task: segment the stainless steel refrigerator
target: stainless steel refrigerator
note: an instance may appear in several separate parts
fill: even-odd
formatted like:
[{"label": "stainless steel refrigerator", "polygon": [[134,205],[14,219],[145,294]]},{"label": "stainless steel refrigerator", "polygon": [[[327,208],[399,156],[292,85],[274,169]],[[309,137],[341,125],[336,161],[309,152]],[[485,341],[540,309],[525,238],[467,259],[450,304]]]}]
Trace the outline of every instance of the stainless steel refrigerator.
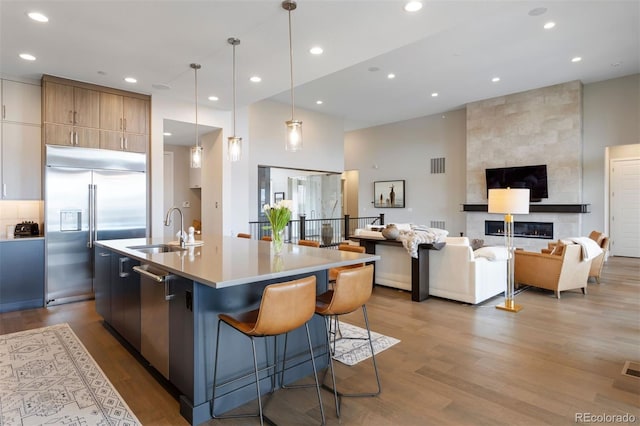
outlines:
[{"label": "stainless steel refrigerator", "polygon": [[98,240],[145,237],[147,233],[147,198],[146,155],[138,153],[47,145],[46,150],[45,189],[46,284],[47,306],[93,298],[93,260],[94,242]]}]

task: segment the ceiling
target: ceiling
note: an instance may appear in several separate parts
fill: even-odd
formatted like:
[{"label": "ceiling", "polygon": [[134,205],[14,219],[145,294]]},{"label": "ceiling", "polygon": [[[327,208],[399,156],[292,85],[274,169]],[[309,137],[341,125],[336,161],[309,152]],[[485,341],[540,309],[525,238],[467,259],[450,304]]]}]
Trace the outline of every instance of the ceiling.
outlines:
[{"label": "ceiling", "polygon": [[[406,13],[401,0],[298,0],[298,8],[292,12],[293,67],[296,106],[344,118],[345,131],[449,111],[470,102],[574,80],[590,83],[640,72],[640,1],[567,1],[557,0],[535,1],[423,1],[424,7],[416,13]],[[288,15],[277,0],[190,1],[186,0],[158,1],[21,1],[0,0],[0,73],[6,77],[39,79],[43,73],[152,95],[160,94],[193,103],[195,88],[192,61],[203,65],[198,74],[198,98],[200,105],[225,110],[232,110],[232,48],[226,41],[231,36],[242,40],[237,49],[237,107],[268,99],[290,103]],[[37,10],[50,18],[48,23],[33,22],[25,13]],[[35,61],[25,61],[17,56],[25,51],[37,57]],[[320,45],[324,50],[323,55],[310,55],[309,48]],[[131,75],[139,81],[131,85],[122,79]],[[262,77],[260,84],[248,81],[253,74]],[[543,26],[549,20],[557,25],[546,31]],[[220,99],[214,102],[206,98],[213,94]],[[576,56],[583,57],[580,62],[570,62]],[[543,14],[532,13],[542,7]]]}]

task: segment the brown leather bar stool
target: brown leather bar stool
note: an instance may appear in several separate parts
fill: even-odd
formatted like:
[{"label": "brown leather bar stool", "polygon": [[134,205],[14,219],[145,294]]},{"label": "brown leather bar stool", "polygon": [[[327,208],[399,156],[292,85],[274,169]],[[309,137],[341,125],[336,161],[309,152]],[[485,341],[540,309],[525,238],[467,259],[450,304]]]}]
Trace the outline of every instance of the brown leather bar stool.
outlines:
[{"label": "brown leather bar stool", "polygon": [[246,233],[238,233],[237,236],[238,238],[242,238],[251,239],[251,235]]},{"label": "brown leather bar stool", "polygon": [[312,247],[319,248],[320,246],[320,242],[318,241],[308,240],[302,239],[298,241],[298,245]]},{"label": "brown leather bar stool", "polygon": [[334,392],[337,416],[340,417],[340,402],[339,397],[358,397],[375,396],[379,394],[381,390],[380,382],[372,341],[366,306],[372,292],[373,272],[373,265],[368,265],[357,268],[346,269],[339,272],[337,277],[336,284],[333,290],[329,290],[316,298],[316,314],[324,317],[326,330],[328,351],[331,356],[335,352],[330,349],[330,319],[353,312],[359,308],[362,309],[367,331],[368,339],[372,355],[372,359],[377,385],[377,391],[364,393],[352,393],[348,394],[337,391],[333,361],[333,357],[329,356],[329,366],[332,378],[332,387],[323,386]]},{"label": "brown leather bar stool", "polygon": [[263,241],[272,241],[272,237],[270,236],[264,236],[260,239]]},{"label": "brown leather bar stool", "polygon": [[[361,267],[365,264],[357,264],[355,265],[351,265],[329,269],[329,281],[331,282],[336,281],[337,276],[340,271],[354,268]],[[338,246],[338,250],[355,252],[360,253],[365,253],[365,246],[356,246],[348,244],[341,244]]]},{"label": "brown leather bar stool", "polygon": [[[288,333],[304,325],[306,329],[309,348],[323,425],[325,424],[325,418],[320,391],[308,322],[314,315],[316,288],[316,279],[314,275],[304,278],[288,282],[272,284],[265,287],[259,308],[255,310],[233,314],[219,314],[214,366],[213,393],[210,405],[210,413],[212,418],[260,417],[261,425],[264,424],[263,406],[260,392],[259,373],[255,342],[255,337],[267,337],[285,334],[285,340]],[[222,416],[215,415],[214,408],[217,384],[219,337],[220,339],[220,328],[223,323],[250,338],[252,346],[255,379],[259,409],[259,414],[245,414]],[[274,376],[276,359],[274,359],[274,364],[265,368],[274,370]],[[272,376],[272,393],[274,390],[274,381]]]}]

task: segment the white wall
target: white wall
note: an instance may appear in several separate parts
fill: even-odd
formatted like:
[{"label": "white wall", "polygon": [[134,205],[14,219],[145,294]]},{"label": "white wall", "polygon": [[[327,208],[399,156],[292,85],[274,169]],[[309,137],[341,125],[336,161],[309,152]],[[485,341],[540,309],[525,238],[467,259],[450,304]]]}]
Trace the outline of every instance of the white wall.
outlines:
[{"label": "white wall", "polygon": [[[431,220],[445,219],[450,232],[455,235],[461,231],[466,232],[465,213],[459,212],[459,205],[465,201],[466,137],[465,109],[446,113],[447,120],[439,121],[440,115],[426,117],[345,133],[345,170],[359,170],[359,216],[374,216],[381,212],[386,214],[386,222],[402,222],[427,223]],[[626,144],[636,144],[640,142],[640,74],[630,76],[589,84],[583,86],[583,153],[582,170],[583,186],[580,202],[590,203],[592,213],[581,215],[583,233],[596,229],[605,229],[605,147]],[[371,203],[373,199],[373,180],[407,179],[407,209],[374,209]],[[428,176],[428,158],[446,156],[447,174]]]},{"label": "white wall", "polygon": [[[192,224],[194,219],[201,221],[201,189],[196,189],[190,188],[189,181],[190,146],[168,145],[164,145],[165,151],[174,153],[174,164],[173,171],[174,181],[173,194],[174,205],[180,207],[184,217],[185,232]],[[183,202],[189,202],[190,208],[183,207]]]},{"label": "white wall", "polygon": [[609,147],[640,143],[640,73],[629,76],[586,85],[583,89],[583,140],[584,144],[583,153],[583,200],[591,205],[591,213],[583,216],[583,231],[587,233],[593,230],[604,230],[608,219],[605,214],[608,198],[605,175],[608,165],[605,159],[605,148]]},{"label": "white wall", "polygon": [[[161,94],[155,94],[152,98],[152,107],[151,144],[149,156],[150,204],[151,236],[162,236],[164,215],[163,206],[163,154],[164,150],[163,119],[169,119],[191,123],[194,123],[195,112],[193,103],[182,103],[174,101]],[[210,192],[202,191],[202,212],[203,230],[207,233],[221,233],[223,228],[225,217],[214,222],[209,219],[214,212],[216,201],[218,205],[218,209],[222,209],[222,202],[225,198],[226,183],[223,189],[223,182],[231,182],[231,168],[229,163],[226,159],[226,150],[223,159],[221,155],[210,155],[205,158],[208,169],[220,171],[223,179],[209,180]],[[230,129],[230,112],[216,110],[209,108],[199,107],[198,120],[200,124],[223,129]],[[213,149],[213,140],[206,144]],[[205,156],[208,154],[205,146]],[[209,222],[210,226],[204,227]]]},{"label": "white wall", "polygon": [[232,190],[239,195],[233,201],[232,209],[237,213],[230,219],[227,234],[232,230],[236,232],[246,232],[248,228],[247,222],[257,220],[258,215],[257,196],[258,186],[257,170],[259,165],[277,167],[339,172],[344,170],[343,125],[342,119],[301,109],[296,109],[295,118],[303,121],[303,150],[296,152],[285,151],[285,122],[291,118],[291,106],[271,101],[261,101],[249,106],[249,137],[251,141],[247,157],[243,158],[247,179],[242,182],[246,186],[234,185]]},{"label": "white wall", "polygon": [[[384,212],[386,223],[399,222],[407,222],[429,225],[431,221],[445,221],[446,228],[453,236],[465,231],[465,216],[460,207],[465,201],[466,187],[466,111],[462,109],[440,114],[345,133],[345,170],[359,170],[359,216],[375,216]],[[373,208],[373,181],[405,180],[405,208]],[[430,174],[430,159],[444,157],[446,174]]]}]

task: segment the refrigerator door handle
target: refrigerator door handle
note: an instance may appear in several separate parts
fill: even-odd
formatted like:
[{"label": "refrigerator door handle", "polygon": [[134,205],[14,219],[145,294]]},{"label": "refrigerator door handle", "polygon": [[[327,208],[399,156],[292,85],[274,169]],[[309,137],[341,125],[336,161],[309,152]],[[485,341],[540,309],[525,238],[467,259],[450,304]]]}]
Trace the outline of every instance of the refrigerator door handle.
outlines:
[{"label": "refrigerator door handle", "polygon": [[89,195],[88,202],[88,237],[87,246],[89,249],[93,248],[92,232],[93,228],[93,202],[94,196],[93,185],[89,183],[88,188],[88,197]]},{"label": "refrigerator door handle", "polygon": [[92,230],[93,234],[92,241],[92,245],[98,239],[97,218],[97,185],[93,183],[93,210],[92,214],[93,222],[93,226]]}]

